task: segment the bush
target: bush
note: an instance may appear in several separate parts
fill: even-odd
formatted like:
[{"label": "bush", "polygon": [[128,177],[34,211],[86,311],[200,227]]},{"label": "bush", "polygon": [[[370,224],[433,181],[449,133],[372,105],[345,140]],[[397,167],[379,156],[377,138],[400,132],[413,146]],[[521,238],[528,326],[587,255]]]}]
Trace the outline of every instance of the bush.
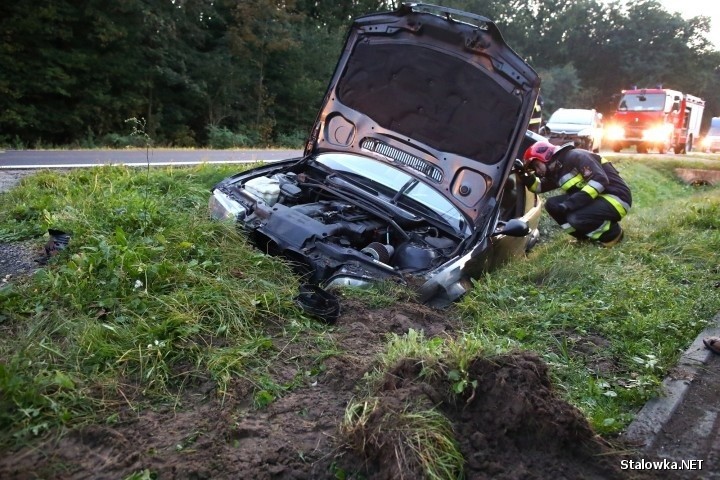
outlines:
[{"label": "bush", "polygon": [[6,135],[0,135],[0,148],[4,148],[16,150],[22,150],[26,149],[26,144],[22,141],[18,135],[16,135],[12,138]]},{"label": "bush", "polygon": [[174,132],[173,132],[169,138],[169,142],[171,146],[182,148],[191,148],[196,146],[195,132],[187,126],[181,126]]},{"label": "bush", "polygon": [[251,142],[248,136],[241,133],[235,133],[225,127],[219,127],[211,125],[207,127],[208,135],[208,143],[211,148],[220,149],[236,148],[249,146]]},{"label": "bush", "polygon": [[277,147],[291,148],[298,149],[303,148],[307,137],[306,133],[299,131],[293,131],[295,132],[279,134],[276,140]]},{"label": "bush", "polygon": [[130,135],[122,135],[114,133],[110,133],[103,136],[100,140],[100,144],[105,147],[117,148],[138,147],[146,147],[147,140],[141,136],[129,134]]}]

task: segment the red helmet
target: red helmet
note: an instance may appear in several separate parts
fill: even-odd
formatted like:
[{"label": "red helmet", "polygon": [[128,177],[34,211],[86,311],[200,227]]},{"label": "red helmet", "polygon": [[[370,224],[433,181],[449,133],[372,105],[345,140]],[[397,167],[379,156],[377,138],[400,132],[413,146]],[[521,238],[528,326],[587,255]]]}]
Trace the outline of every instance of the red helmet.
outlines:
[{"label": "red helmet", "polygon": [[554,155],[558,154],[560,151],[574,147],[573,143],[567,143],[558,147],[546,141],[538,141],[527,148],[524,154],[523,159],[526,166],[535,159],[543,163],[547,163],[551,161]]},{"label": "red helmet", "polygon": [[551,159],[556,150],[556,146],[546,141],[538,141],[526,149],[523,158],[524,163],[527,165],[534,160],[537,160],[543,163],[548,163]]}]

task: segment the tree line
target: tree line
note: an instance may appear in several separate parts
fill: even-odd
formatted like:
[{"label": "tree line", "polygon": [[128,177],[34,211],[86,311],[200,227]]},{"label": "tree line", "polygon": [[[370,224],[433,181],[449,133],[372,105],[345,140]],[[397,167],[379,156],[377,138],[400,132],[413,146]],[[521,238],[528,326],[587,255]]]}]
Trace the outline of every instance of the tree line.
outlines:
[{"label": "tree line", "polygon": [[[142,119],[143,130],[156,144],[181,147],[217,146],[301,145],[312,124],[339,55],[351,19],[367,13],[396,9],[396,1],[374,0],[118,0],[17,0],[0,3],[0,145],[13,148],[60,146],[121,146],[134,143],[128,119]],[[634,85],[651,87],[659,84],[699,96],[707,100],[705,122],[720,112],[720,53],[709,40],[710,17],[685,18],[667,11],[655,0],[603,2],[599,0],[437,0],[428,2],[484,15],[497,23],[507,43],[541,74],[545,115],[560,107],[593,108],[609,113],[620,90]]]}]

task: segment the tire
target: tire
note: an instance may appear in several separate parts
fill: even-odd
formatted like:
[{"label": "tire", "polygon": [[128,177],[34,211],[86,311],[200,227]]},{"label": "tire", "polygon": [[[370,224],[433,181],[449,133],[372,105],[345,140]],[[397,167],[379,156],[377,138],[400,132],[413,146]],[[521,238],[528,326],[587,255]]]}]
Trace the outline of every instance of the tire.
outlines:
[{"label": "tire", "polygon": [[613,152],[618,153],[622,150],[621,146],[617,145],[618,144],[613,144],[612,149]]},{"label": "tire", "polygon": [[637,153],[642,154],[646,154],[648,151],[647,147],[644,145],[637,145],[636,150],[637,148]]},{"label": "tire", "polygon": [[685,144],[675,145],[674,150],[675,154],[680,154],[685,153]]}]

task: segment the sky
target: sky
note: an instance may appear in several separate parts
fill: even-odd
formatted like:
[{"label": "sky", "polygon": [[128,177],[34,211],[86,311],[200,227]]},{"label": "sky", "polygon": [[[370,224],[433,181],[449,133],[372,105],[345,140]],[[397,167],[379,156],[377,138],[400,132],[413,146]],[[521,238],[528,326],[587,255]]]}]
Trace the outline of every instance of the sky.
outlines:
[{"label": "sky", "polygon": [[720,51],[720,0],[658,0],[668,12],[673,13],[678,12],[685,18],[689,18],[700,15],[711,17],[711,30],[709,38]]}]

